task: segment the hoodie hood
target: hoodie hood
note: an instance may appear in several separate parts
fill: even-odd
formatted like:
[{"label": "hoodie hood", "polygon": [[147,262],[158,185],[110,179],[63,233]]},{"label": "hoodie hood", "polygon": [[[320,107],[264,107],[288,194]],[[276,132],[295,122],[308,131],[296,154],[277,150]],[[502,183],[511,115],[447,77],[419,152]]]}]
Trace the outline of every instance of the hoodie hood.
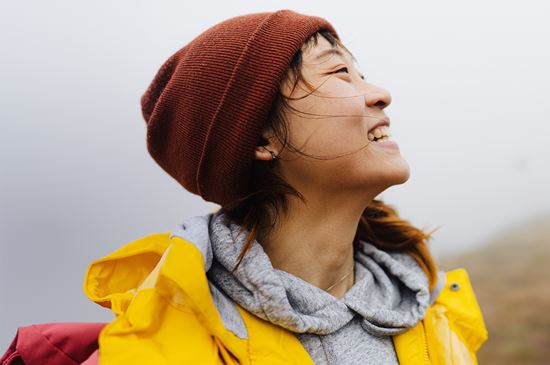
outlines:
[{"label": "hoodie hood", "polygon": [[363,329],[374,335],[389,336],[401,333],[414,326],[424,317],[429,301],[428,281],[421,268],[411,256],[402,252],[389,253],[363,241],[355,254],[355,283],[343,298],[339,299],[293,275],[274,268],[269,258],[259,243],[255,240],[235,273],[231,272],[243,247],[247,232],[237,236],[240,226],[232,222],[220,211],[203,216],[192,217],[177,231],[171,233],[197,242],[205,258],[208,279],[212,284],[245,309],[263,319],[297,333],[329,334],[342,328],[356,315],[361,316]]}]

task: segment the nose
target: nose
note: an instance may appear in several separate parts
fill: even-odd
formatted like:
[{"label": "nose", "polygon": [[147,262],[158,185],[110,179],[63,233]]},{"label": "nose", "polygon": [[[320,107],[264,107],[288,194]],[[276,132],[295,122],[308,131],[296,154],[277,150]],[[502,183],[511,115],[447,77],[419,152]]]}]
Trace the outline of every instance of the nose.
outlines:
[{"label": "nose", "polygon": [[390,104],[392,99],[390,93],[386,89],[379,87],[375,85],[369,84],[366,90],[365,97],[365,102],[368,107],[377,107],[381,109],[386,108]]}]

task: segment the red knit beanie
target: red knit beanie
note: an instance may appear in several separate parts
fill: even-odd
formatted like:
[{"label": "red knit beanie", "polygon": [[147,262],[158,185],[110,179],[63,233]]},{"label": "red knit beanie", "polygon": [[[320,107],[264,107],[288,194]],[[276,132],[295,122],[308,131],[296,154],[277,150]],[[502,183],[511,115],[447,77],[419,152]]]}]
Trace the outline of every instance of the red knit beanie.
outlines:
[{"label": "red knit beanie", "polygon": [[326,29],[338,36],[332,25],[322,18],[304,15],[290,10],[249,14],[228,19],[208,29],[170,57],[160,68],[149,87],[141,99],[142,113],[147,125],[147,148],[154,160],[186,189],[208,201],[224,205],[248,194],[255,147],[261,138],[261,132],[280,85],[294,55],[301,47],[305,40],[320,29]]}]

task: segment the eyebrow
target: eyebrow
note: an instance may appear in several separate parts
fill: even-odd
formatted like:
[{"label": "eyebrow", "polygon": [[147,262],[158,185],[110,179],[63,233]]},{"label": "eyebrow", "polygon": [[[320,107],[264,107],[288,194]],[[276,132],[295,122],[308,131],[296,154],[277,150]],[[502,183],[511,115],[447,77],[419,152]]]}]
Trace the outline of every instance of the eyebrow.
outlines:
[{"label": "eyebrow", "polygon": [[342,57],[344,56],[341,51],[337,48],[332,48],[324,50],[317,55],[314,59],[314,60],[318,60],[328,55],[338,55]]},{"label": "eyebrow", "polygon": [[[326,49],[320,52],[314,59],[315,61],[319,60],[324,57],[328,55],[337,55],[342,57],[343,58],[344,58],[344,54],[341,52],[339,48],[333,47],[335,48]],[[352,60],[356,61],[355,57],[351,54],[350,53],[350,58],[351,56]]]}]

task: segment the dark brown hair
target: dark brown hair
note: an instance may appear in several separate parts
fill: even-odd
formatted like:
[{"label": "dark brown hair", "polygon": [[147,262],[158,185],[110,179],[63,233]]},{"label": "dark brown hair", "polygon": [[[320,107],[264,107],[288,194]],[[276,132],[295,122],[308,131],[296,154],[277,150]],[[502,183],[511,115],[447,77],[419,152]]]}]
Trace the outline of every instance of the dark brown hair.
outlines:
[{"label": "dark brown hair", "polygon": [[[239,236],[243,231],[249,231],[234,270],[238,267],[254,240],[264,237],[275,225],[280,215],[288,213],[288,197],[293,196],[305,202],[304,196],[284,180],[273,168],[276,161],[263,161],[255,160],[250,182],[251,193],[244,197],[220,208],[229,219],[240,226]],[[437,267],[429,249],[427,243],[434,231],[427,233],[401,218],[393,207],[375,198],[363,211],[354,240],[354,248],[358,246],[358,240],[362,240],[386,251],[403,251],[408,253],[416,260],[427,276],[431,291],[437,279]],[[301,151],[290,143],[287,123],[285,113],[294,110],[287,102],[290,98],[279,91],[271,109],[263,131],[270,130],[281,144],[283,149],[287,148],[293,152],[315,158]],[[313,92],[313,87],[301,76],[302,50],[298,50],[291,62],[288,75],[293,79],[293,89],[301,80]],[[323,37],[334,47],[338,46],[350,53],[333,34],[324,29],[314,34],[304,43],[304,47],[317,45],[319,35]],[[258,143],[259,147],[269,143],[263,136]]]}]

